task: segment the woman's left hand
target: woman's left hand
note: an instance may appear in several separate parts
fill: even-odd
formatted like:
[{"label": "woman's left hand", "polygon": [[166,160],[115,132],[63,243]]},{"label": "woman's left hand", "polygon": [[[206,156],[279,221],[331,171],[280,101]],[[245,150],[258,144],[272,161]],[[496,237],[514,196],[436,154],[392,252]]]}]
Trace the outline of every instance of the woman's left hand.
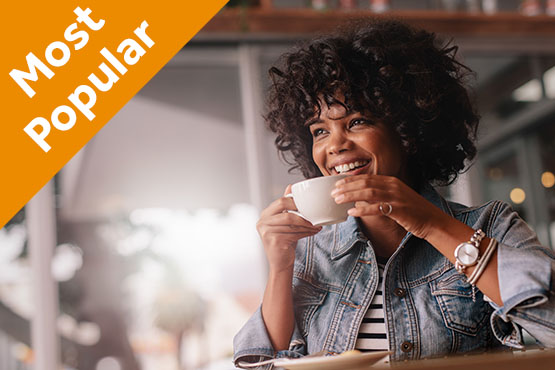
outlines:
[{"label": "woman's left hand", "polygon": [[[355,202],[355,207],[349,210],[349,215],[357,217],[374,216],[383,216],[391,218],[407,231],[420,238],[426,239],[430,232],[444,219],[449,216],[427,200],[402,181],[395,177],[379,175],[364,175],[350,176],[338,181],[332,194],[337,204]],[[388,214],[389,208],[388,203],[392,208]],[[382,204],[382,210],[379,209]]]}]

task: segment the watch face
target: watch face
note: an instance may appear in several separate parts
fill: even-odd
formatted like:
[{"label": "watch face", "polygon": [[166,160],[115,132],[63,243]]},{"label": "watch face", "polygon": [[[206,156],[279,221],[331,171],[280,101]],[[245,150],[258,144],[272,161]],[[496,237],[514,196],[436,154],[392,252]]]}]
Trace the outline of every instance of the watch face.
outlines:
[{"label": "watch face", "polygon": [[467,243],[461,243],[457,248],[455,252],[455,256],[460,263],[465,266],[471,266],[476,263],[479,255],[479,250],[473,244]]}]

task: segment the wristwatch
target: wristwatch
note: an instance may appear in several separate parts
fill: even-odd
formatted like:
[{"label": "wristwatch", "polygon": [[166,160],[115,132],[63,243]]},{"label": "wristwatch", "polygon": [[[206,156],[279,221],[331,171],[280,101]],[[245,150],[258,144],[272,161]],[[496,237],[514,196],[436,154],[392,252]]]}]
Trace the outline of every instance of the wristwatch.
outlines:
[{"label": "wristwatch", "polygon": [[459,244],[455,250],[454,254],[456,261],[455,267],[459,273],[464,273],[466,268],[474,265],[478,262],[479,256],[479,247],[482,240],[485,236],[484,232],[479,228],[473,235],[470,240],[470,241]]}]

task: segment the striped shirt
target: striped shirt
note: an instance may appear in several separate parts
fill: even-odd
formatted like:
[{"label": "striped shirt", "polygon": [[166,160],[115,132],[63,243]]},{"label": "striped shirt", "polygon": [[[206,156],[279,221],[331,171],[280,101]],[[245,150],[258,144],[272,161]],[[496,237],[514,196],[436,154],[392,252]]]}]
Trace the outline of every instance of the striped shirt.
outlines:
[{"label": "striped shirt", "polygon": [[383,298],[382,285],[385,263],[387,259],[384,261],[380,258],[378,258],[379,279],[379,283],[374,297],[364,317],[358,333],[355,349],[363,352],[378,351],[387,351],[389,348],[386,332],[383,305]]}]

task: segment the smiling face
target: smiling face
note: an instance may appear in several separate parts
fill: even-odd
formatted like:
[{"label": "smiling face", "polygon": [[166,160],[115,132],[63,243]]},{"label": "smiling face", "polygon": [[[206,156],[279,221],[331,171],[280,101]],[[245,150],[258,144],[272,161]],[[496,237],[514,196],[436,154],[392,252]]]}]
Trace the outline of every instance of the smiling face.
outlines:
[{"label": "smiling face", "polygon": [[334,175],[344,173],[352,175],[365,174],[374,174],[394,176],[406,182],[408,178],[406,168],[406,157],[402,149],[398,135],[382,122],[375,121],[368,116],[358,112],[348,112],[341,104],[333,104],[328,107],[324,102],[321,106],[321,112],[319,117],[311,122],[309,127],[313,138],[312,153],[314,161],[324,176]]}]

